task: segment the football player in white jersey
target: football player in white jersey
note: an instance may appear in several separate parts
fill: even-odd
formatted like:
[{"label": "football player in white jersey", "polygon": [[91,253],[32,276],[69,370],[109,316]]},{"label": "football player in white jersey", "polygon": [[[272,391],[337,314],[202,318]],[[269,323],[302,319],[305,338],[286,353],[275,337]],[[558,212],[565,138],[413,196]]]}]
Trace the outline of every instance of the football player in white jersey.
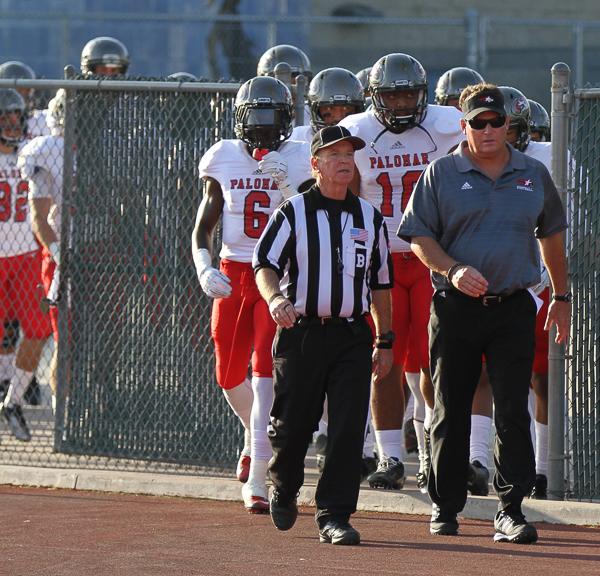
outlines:
[{"label": "football player in white jersey", "polygon": [[[531,497],[535,499],[547,499],[548,441],[548,359],[549,337],[544,326],[550,299],[550,292],[548,274],[542,265],[542,281],[532,289],[543,302],[536,318],[536,344],[532,378],[532,389],[535,396],[534,423],[533,429],[536,466],[536,478]],[[508,86],[499,86],[505,98],[505,105],[510,122],[507,138],[508,143],[524,153],[544,163],[547,169],[551,172],[551,142],[531,140],[531,103],[518,89]]]},{"label": "football player in white jersey", "polygon": [[0,410],[12,433],[19,441],[29,441],[31,437],[22,409],[23,397],[37,367],[44,344],[51,331],[49,319],[41,310],[37,288],[41,271],[41,251],[32,232],[27,198],[28,194],[28,182],[22,179],[17,164],[17,151],[24,141],[26,132],[26,103],[19,93],[11,89],[1,89],[0,94],[0,310],[0,331],[6,318],[17,318],[24,336],[16,352],[15,367],[5,399],[0,405]]},{"label": "football player in white jersey", "polygon": [[[304,51],[294,45],[282,44],[271,47],[262,54],[257,65],[257,76],[268,76],[275,77],[275,69],[279,63],[285,62],[290,66],[291,76],[289,88],[292,95],[292,99],[295,107],[297,100],[297,87],[296,80],[299,75],[303,75],[308,86],[313,76],[310,60]],[[304,125],[309,116],[309,112],[308,107],[304,106],[304,119],[296,118],[293,119],[293,125],[298,126]],[[300,96],[304,99],[304,93]]]},{"label": "football player in white jersey", "polygon": [[302,141],[310,144],[317,131],[324,127],[335,125],[348,115],[364,112],[365,106],[365,99],[362,85],[356,76],[348,70],[341,68],[328,68],[317,73],[311,81],[308,90],[307,99],[310,112],[310,124],[295,127],[291,136],[291,140]]},{"label": "football player in white jersey", "polygon": [[[40,110],[35,108],[34,95],[34,90],[31,88],[18,88],[17,90],[24,99],[26,104],[28,117],[27,122],[27,138],[32,139],[38,136],[51,134],[47,121],[47,110]],[[36,75],[32,68],[23,62],[17,61],[9,61],[0,65],[0,78],[5,79],[35,79]]]},{"label": "football player in white jersey", "polygon": [[[60,258],[60,231],[62,200],[63,166],[64,139],[63,134],[66,91],[61,88],[49,103],[49,117],[52,134],[48,136],[40,136],[27,143],[19,153],[18,165],[23,178],[29,181],[29,203],[33,231],[42,247],[43,258],[41,270],[41,278],[47,298],[54,305],[57,298]],[[52,390],[54,406],[56,390],[56,370],[57,346],[55,346],[50,365],[50,385]],[[55,343],[58,339],[58,308],[53,305],[48,309]]]},{"label": "football player in white jersey", "polygon": [[[373,107],[364,113],[348,116],[339,123],[367,142],[367,146],[355,154],[358,177],[352,188],[379,209],[385,218],[389,230],[396,230],[416,182],[431,161],[445,154],[462,140],[460,125],[461,114],[453,108],[427,104],[427,80],[425,71],[419,62],[408,54],[392,53],[379,59],[372,68],[369,79]],[[367,478],[372,487],[398,489],[403,486],[405,478],[402,456],[404,401],[402,382],[402,366],[405,359],[410,329],[415,338],[422,378],[429,378],[429,358],[427,328],[432,289],[428,270],[411,251],[409,245],[392,233],[390,240],[394,268],[393,309],[393,323],[396,339],[394,343],[394,366],[389,375],[372,390],[372,412],[379,457],[378,469]]]},{"label": "football player in white jersey", "polygon": [[[238,139],[221,141],[210,148],[200,161],[200,175],[205,179],[205,192],[199,208],[192,238],[193,255],[201,287],[208,296],[214,299],[211,326],[211,333],[215,347],[217,381],[230,405],[241,421],[246,431],[246,443],[238,468],[238,479],[245,482],[242,491],[245,508],[252,513],[269,513],[266,480],[267,465],[272,453],[266,431],[273,397],[271,347],[276,328],[267,305],[261,297],[256,286],[251,264],[254,247],[273,211],[287,197],[293,194],[311,176],[309,144],[289,141],[293,113],[291,95],[285,84],[271,77],[256,77],[241,85],[235,100],[235,129]],[[212,235],[222,215],[222,240],[219,270],[212,266]],[[251,384],[246,377],[250,359],[252,367]],[[249,471],[241,475],[242,468],[249,460]]]},{"label": "football player in white jersey", "polygon": [[547,111],[543,105],[531,99],[528,99],[530,107],[530,140],[536,142],[549,142],[551,137],[551,127],[550,118]]}]

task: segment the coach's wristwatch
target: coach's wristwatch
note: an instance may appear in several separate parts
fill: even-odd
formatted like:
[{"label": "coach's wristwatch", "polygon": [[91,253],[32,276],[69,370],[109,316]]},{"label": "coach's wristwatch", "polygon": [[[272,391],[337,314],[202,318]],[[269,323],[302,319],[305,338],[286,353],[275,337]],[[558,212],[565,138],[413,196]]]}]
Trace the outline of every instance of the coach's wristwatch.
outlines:
[{"label": "coach's wristwatch", "polygon": [[553,294],[551,298],[555,301],[566,302],[568,303],[572,301],[572,294],[570,291],[563,294]]}]

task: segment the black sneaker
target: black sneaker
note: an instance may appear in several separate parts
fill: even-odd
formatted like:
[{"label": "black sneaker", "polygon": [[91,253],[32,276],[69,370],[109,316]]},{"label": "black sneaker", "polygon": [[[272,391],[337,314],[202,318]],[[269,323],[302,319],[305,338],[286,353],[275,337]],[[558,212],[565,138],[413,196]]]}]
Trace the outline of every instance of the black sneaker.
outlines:
[{"label": "black sneaker", "polygon": [[379,461],[376,471],[369,475],[367,480],[371,488],[378,488],[395,490],[399,490],[404,486],[405,480],[404,464],[394,457],[382,457]]},{"label": "black sneaker", "polygon": [[453,536],[458,534],[458,523],[456,514],[443,511],[437,504],[432,504],[432,514],[430,524],[430,533],[433,535],[446,535]]},{"label": "black sneaker", "polygon": [[325,524],[325,526],[319,530],[320,543],[330,543],[336,545],[356,545],[360,544],[360,533],[347,522],[343,522],[332,520]]},{"label": "black sneaker", "polygon": [[41,404],[41,389],[38,380],[34,374],[24,394],[23,398],[26,403],[33,406],[37,406]]},{"label": "black sneaker", "polygon": [[487,468],[482,465],[479,461],[475,460],[469,464],[469,467],[467,483],[467,488],[471,493],[472,495],[479,496],[487,496],[489,493],[489,472]]},{"label": "black sneaker", "polygon": [[536,542],[538,538],[537,531],[533,525],[528,523],[522,513],[511,512],[502,510],[495,515],[494,526],[496,533],[494,537],[494,542],[508,542],[520,544],[528,544]]},{"label": "black sneaker", "polygon": [[18,441],[29,442],[31,439],[31,435],[24,417],[21,406],[17,405],[5,405],[3,402],[0,406],[0,411],[6,420],[13,435]]},{"label": "black sneaker", "polygon": [[315,445],[316,460],[317,466],[319,473],[322,473],[325,465],[327,445],[327,436],[323,434],[319,434],[316,438],[314,443]]},{"label": "black sneaker", "polygon": [[547,476],[542,474],[536,474],[535,483],[530,495],[531,499],[547,500]]},{"label": "black sneaker", "polygon": [[362,457],[361,470],[361,481],[363,481],[377,469],[377,459],[374,454],[372,457],[362,455],[364,456]]},{"label": "black sneaker", "polygon": [[291,529],[294,525],[296,521],[298,513],[297,505],[295,497],[291,498],[285,495],[278,490],[274,488],[270,501],[270,514],[273,523],[278,530],[285,531]]}]

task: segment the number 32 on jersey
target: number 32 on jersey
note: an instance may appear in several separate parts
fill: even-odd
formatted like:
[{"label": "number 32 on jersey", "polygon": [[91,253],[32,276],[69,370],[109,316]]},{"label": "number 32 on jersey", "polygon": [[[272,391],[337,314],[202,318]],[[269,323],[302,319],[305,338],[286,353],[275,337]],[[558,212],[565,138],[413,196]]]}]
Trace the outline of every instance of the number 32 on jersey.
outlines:
[{"label": "number 32 on jersey", "polygon": [[[382,190],[382,201],[379,208],[381,213],[384,217],[390,218],[394,217],[393,190],[389,172],[381,172],[375,180]],[[411,170],[404,173],[401,180],[402,184],[402,189],[400,207],[400,212],[404,212],[412,194],[414,186],[423,172],[420,170]]]}]

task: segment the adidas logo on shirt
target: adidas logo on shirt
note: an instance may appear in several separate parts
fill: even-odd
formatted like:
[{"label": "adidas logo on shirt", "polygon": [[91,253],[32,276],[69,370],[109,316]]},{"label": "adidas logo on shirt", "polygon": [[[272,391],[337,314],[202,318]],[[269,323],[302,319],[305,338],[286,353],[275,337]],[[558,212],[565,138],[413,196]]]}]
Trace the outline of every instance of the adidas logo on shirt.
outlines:
[{"label": "adidas logo on shirt", "polygon": [[390,148],[391,150],[404,148],[404,146],[401,141],[397,140]]},{"label": "adidas logo on shirt", "polygon": [[462,185],[461,189],[464,190],[468,190],[474,188],[467,182],[466,182]]}]

